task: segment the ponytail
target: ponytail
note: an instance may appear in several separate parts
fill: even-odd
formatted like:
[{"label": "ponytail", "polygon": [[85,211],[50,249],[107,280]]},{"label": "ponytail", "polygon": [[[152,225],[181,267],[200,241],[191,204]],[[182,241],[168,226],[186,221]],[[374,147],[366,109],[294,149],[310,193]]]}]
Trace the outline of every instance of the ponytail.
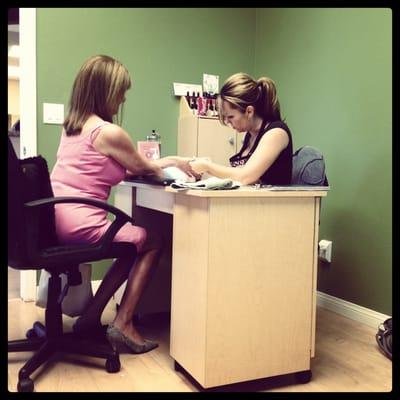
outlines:
[{"label": "ponytail", "polygon": [[257,87],[260,93],[258,99],[254,105],[257,114],[265,120],[270,121],[274,121],[278,120],[281,121],[280,106],[279,101],[277,95],[275,84],[273,80],[267,77],[262,77],[257,80]]}]

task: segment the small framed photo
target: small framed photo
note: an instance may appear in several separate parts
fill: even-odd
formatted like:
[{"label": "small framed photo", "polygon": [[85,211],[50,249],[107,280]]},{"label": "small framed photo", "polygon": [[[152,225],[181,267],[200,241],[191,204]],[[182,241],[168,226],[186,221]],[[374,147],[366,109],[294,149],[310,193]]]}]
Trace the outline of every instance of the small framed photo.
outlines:
[{"label": "small framed photo", "polygon": [[213,94],[219,93],[219,75],[203,74],[203,91],[208,93]]},{"label": "small framed photo", "polygon": [[150,160],[155,160],[160,158],[160,143],[157,141],[138,141],[137,144],[137,148],[139,153],[146,158]]}]

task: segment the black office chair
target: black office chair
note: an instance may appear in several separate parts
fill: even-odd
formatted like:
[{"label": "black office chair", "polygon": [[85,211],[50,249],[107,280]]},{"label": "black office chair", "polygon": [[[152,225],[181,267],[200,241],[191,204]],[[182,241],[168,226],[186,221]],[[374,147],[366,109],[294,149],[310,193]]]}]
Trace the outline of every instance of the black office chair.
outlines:
[{"label": "black office chair", "polygon": [[[80,263],[120,257],[125,255],[136,256],[135,244],[123,242],[112,242],[114,236],[126,222],[133,222],[130,217],[118,209],[106,203],[92,199],[75,197],[53,197],[46,160],[40,156],[21,160],[17,158],[11,143],[8,138],[8,265],[13,268],[22,270],[29,269],[46,269],[51,275],[49,281],[47,306],[45,312],[45,325],[37,321],[26,333],[27,339],[8,341],[8,352],[36,351],[20,370],[17,388],[19,392],[31,392],[35,388],[30,375],[50,358],[56,352],[81,354],[106,359],[105,365],[108,372],[118,372],[120,368],[119,354],[107,343],[106,339],[95,342],[90,338],[86,339],[76,336],[71,332],[63,333],[61,303],[69,287],[81,283],[81,275],[78,268]],[[57,240],[55,226],[54,205],[60,203],[82,203],[98,207],[114,214],[116,218],[100,241],[94,244],[60,245]],[[60,273],[65,273],[69,280],[62,291]]]}]

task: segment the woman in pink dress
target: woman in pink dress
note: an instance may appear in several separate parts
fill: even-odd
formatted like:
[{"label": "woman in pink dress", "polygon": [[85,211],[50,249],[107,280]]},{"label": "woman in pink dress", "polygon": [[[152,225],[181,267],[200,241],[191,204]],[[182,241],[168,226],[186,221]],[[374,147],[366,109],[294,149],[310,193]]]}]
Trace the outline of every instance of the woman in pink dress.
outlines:
[{"label": "woman in pink dress", "polygon": [[[82,196],[107,201],[112,186],[116,185],[128,175],[163,175],[162,168],[169,166],[176,166],[190,173],[189,159],[172,156],[153,161],[147,160],[137,152],[128,133],[113,121],[125,99],[125,95],[131,84],[129,73],[122,64],[109,56],[99,55],[90,58],[84,63],[75,79],[71,95],[69,112],[64,122],[56,163],[51,174],[52,187],[55,196]],[[127,285],[114,321],[107,329],[107,338],[115,348],[120,342],[135,353],[142,353],[157,347],[157,343],[143,338],[132,323],[133,314],[152,267],[157,264],[162,248],[162,242],[157,233],[148,231],[141,227],[127,223],[117,233],[114,240],[135,243],[138,253],[134,263],[132,257],[116,259],[107,272],[91,303],[75,324],[73,329],[78,333],[90,333],[101,327],[101,315],[110,298],[127,278]],[[101,209],[82,204],[60,204],[55,206],[57,235],[61,243],[94,243],[100,239],[111,223],[107,216],[107,212]]]}]

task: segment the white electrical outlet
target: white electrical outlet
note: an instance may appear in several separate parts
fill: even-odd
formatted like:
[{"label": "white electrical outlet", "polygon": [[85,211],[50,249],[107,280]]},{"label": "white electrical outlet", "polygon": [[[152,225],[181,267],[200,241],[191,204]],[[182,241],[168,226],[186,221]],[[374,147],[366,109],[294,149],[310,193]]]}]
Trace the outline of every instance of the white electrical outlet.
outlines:
[{"label": "white electrical outlet", "polygon": [[329,263],[331,262],[332,254],[332,241],[324,240],[320,240],[319,245],[319,258]]}]

